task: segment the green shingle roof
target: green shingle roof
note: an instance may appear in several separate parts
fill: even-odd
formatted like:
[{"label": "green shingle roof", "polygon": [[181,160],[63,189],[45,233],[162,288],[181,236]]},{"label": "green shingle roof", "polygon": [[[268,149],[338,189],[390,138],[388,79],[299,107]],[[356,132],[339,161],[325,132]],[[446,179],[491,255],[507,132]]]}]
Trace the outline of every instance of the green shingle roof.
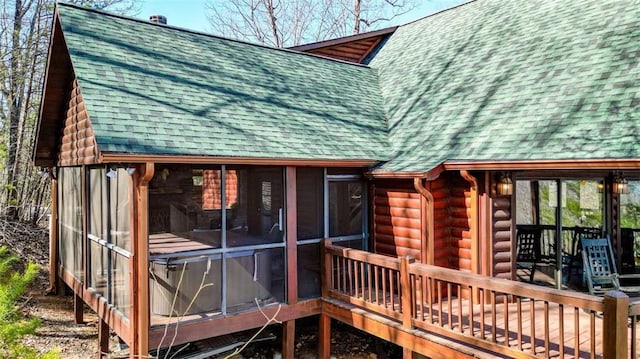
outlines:
[{"label": "green shingle roof", "polygon": [[420,172],[428,170],[446,160],[487,161],[639,158],[640,152],[640,2],[624,0],[546,1],[498,0],[478,0],[399,27],[368,65],[377,69],[389,125],[392,161],[382,164],[379,170],[397,172]]},{"label": "green shingle roof", "polygon": [[269,48],[120,17],[60,3],[57,8],[65,39],[100,151],[118,153],[225,156],[322,160],[385,160],[388,153],[387,128],[375,70],[362,66],[343,63],[294,52]]},{"label": "green shingle roof", "polygon": [[512,161],[640,158],[640,4],[632,1],[565,1],[477,0],[400,27],[370,58],[369,68],[283,50],[274,49],[115,16],[62,4],[58,6],[63,32],[99,146],[102,152],[180,155],[198,155],[321,160],[380,160],[377,170],[395,172],[425,172],[446,161]]}]

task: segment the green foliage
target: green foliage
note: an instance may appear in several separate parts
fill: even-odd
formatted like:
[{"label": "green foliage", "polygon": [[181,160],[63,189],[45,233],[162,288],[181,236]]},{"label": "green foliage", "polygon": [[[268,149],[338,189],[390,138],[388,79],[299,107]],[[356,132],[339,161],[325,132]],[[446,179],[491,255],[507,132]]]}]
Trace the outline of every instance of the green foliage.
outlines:
[{"label": "green foliage", "polygon": [[40,355],[35,349],[25,346],[22,340],[26,335],[33,334],[40,324],[40,322],[37,318],[25,319],[19,309],[18,302],[25,292],[28,286],[34,279],[38,272],[37,264],[29,263],[23,271],[18,270],[19,264],[18,258],[10,252],[7,247],[2,246],[0,249],[0,358],[59,358],[58,354],[52,351]]}]

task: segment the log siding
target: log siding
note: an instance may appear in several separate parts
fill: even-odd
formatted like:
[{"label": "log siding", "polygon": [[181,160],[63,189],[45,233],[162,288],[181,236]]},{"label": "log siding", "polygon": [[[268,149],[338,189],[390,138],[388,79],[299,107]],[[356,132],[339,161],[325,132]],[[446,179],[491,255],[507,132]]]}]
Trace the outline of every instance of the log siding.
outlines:
[{"label": "log siding", "polygon": [[72,166],[93,164],[98,162],[99,153],[93,130],[77,80],[74,80],[71,87],[62,136],[60,143],[58,166]]}]

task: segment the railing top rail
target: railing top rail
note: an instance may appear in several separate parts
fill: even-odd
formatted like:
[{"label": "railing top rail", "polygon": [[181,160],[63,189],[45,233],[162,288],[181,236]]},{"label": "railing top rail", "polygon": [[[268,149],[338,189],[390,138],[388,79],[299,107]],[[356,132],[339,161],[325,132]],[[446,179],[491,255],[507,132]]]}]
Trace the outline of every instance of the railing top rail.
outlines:
[{"label": "railing top rail", "polygon": [[363,251],[329,244],[325,244],[326,253],[343,257],[354,260],[365,262],[374,265],[395,270],[400,270],[400,261],[399,259],[382,255]]},{"label": "railing top rail", "polygon": [[[424,276],[455,284],[468,285],[505,294],[577,307],[588,310],[603,311],[603,298],[583,293],[561,290],[510,280],[490,277],[468,273],[462,271],[420,263],[411,263],[409,267],[409,274]],[[335,245],[325,242],[325,252],[335,255],[394,270],[400,270],[400,259]],[[636,307],[640,313],[640,301]]]},{"label": "railing top rail", "polygon": [[451,269],[419,263],[414,263],[409,266],[409,273],[416,275],[430,277],[439,280],[457,284],[468,285],[505,294],[578,307],[589,310],[599,311],[603,311],[603,298],[594,296],[588,294],[556,289],[505,279],[489,277],[473,274]]}]

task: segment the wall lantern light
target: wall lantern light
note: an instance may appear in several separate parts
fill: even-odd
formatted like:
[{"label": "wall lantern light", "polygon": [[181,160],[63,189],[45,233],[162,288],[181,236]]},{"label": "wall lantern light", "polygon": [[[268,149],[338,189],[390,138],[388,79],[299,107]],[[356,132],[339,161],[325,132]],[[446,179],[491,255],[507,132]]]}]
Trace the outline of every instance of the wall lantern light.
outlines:
[{"label": "wall lantern light", "polygon": [[618,194],[626,194],[628,191],[628,183],[626,179],[622,176],[623,175],[619,173],[613,175],[612,190],[613,193]]},{"label": "wall lantern light", "polygon": [[509,173],[508,172],[504,172],[499,175],[499,179],[497,183],[496,184],[496,191],[497,195],[502,196],[508,196],[512,195],[513,191],[513,183]]},{"label": "wall lantern light", "polygon": [[117,172],[114,168],[110,168],[108,172],[107,171],[106,175],[108,178],[112,178],[116,177],[117,173]]}]

